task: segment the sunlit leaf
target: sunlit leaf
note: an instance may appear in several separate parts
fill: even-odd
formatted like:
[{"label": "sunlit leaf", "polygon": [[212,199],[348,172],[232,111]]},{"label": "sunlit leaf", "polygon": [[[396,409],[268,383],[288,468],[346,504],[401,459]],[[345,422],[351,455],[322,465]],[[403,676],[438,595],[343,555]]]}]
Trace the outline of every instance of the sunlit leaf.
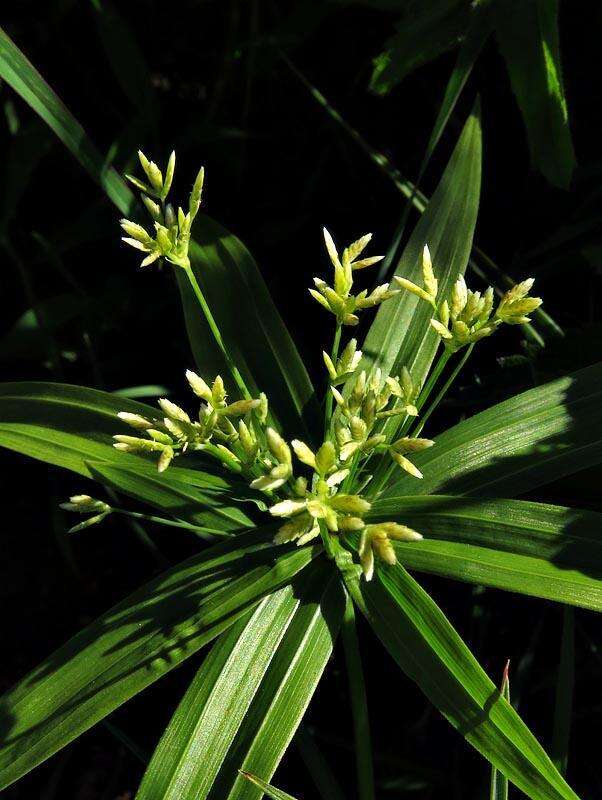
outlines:
[{"label": "sunlit leaf", "polygon": [[540,503],[512,500],[491,500],[438,496],[400,497],[375,502],[371,514],[371,520],[395,520],[421,532],[425,538],[421,541],[398,545],[396,549],[400,562],[410,569],[441,575],[454,579],[531,595],[600,611],[602,607],[602,514]]},{"label": "sunlit leaf", "polygon": [[576,800],[577,796],[566,783],[531,732],[484,672],[464,642],[435,603],[410,576],[400,564],[382,569],[371,583],[362,581],[354,591],[354,596],[376,633],[404,672],[416,682],[429,699],[465,738],[520,789],[533,800]]},{"label": "sunlit leaf", "polygon": [[167,800],[185,797],[258,798],[262,794],[241,780],[238,768],[244,762],[245,768],[270,778],[299,722],[329,655],[342,613],[341,589],[329,565],[323,562],[320,568],[315,564],[311,575],[264,599],[249,619],[240,622],[216,642],[178,707],[148,767],[136,800],[160,797]]},{"label": "sunlit leaf", "polygon": [[226,629],[264,596],[284,585],[310,563],[317,550],[309,548],[273,548],[271,534],[259,531],[214,546],[173,568],[139,590],[74,637],[0,699],[3,739],[0,755],[0,788],[7,786],[74,739],[123,703],[172,669]]},{"label": "sunlit leaf", "polygon": [[599,463],[602,459],[602,362],[511,398],[456,425],[435,438],[435,446],[418,454],[414,460],[425,476],[420,482],[406,475],[398,476],[382,497],[406,494],[445,494],[493,496],[515,496]]}]

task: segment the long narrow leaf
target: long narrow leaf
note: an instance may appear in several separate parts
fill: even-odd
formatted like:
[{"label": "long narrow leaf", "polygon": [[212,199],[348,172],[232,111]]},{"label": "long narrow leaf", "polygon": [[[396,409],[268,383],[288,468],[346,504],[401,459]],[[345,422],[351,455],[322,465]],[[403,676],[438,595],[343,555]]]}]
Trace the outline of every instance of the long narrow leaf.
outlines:
[{"label": "long narrow leaf", "polygon": [[418,481],[406,475],[399,477],[384,493],[384,497],[406,494],[477,494],[490,497],[522,494],[547,483],[599,463],[602,459],[602,362],[560,379],[520,394],[458,424],[437,437],[435,446],[417,455],[415,461],[424,474],[424,480]]},{"label": "long narrow leaf", "polygon": [[259,788],[272,800],[296,800],[296,798],[269,784],[251,773],[241,771],[241,775]]},{"label": "long narrow leaf", "polygon": [[7,786],[67,744],[130,698],[172,669],[226,629],[264,596],[279,588],[310,563],[318,550],[309,548],[276,549],[271,544],[271,537],[260,530],[216,545],[172,569],[133,594],[74,637],[0,699],[0,717],[3,722],[3,742],[0,751],[0,788]]},{"label": "long narrow leaf", "polygon": [[405,673],[414,680],[430,700],[473,746],[533,800],[573,800],[577,798],[521,719],[486,675],[468,648],[435,603],[401,566],[382,568],[376,579],[369,583],[363,582],[354,589],[354,596],[380,639]]},{"label": "long narrow leaf", "polygon": [[[490,794],[490,800],[508,800],[508,781],[506,777],[497,770],[495,766],[491,766]],[[510,703],[509,665],[509,661],[505,667],[502,680],[501,691],[502,696]]]},{"label": "long narrow leaf", "polygon": [[539,503],[511,500],[482,501],[477,499],[437,496],[418,496],[378,501],[374,504],[371,515],[375,520],[397,520],[421,532],[425,540],[397,546],[398,559],[408,568],[602,611],[602,514]]},{"label": "long narrow leaf", "polygon": [[[191,796],[201,800],[208,797],[217,778],[224,787],[240,781],[237,769],[223,764],[249,714],[253,700],[266,683],[274,692],[279,688],[268,679],[268,671],[272,662],[278,659],[281,648],[288,649],[289,629],[294,630],[306,606],[322,602],[334,576],[329,565],[323,563],[321,568],[315,567],[309,579],[304,578],[303,585],[294,583],[264,599],[247,622],[231,629],[215,645],[184,696],[149,765],[138,793],[137,800],[147,800],[158,797],[168,800]],[[281,721],[277,732],[266,727],[273,745],[273,736],[291,735],[299,719],[292,715]],[[313,653],[306,652],[307,667],[314,670]],[[317,668],[321,671],[324,662],[318,657]]]},{"label": "long narrow leaf", "polygon": [[533,163],[553,184],[568,189],[575,164],[575,158],[568,121],[568,116],[561,71],[558,25],[559,0],[527,0],[519,4],[505,0],[496,2],[496,33],[502,54],[505,58],[513,89],[522,112],[526,127]]},{"label": "long narrow leaf", "polygon": [[[481,130],[479,113],[476,108],[469,118],[442,178],[424,213],[418,222],[402,255],[395,274],[422,285],[421,257],[424,245],[428,244],[439,283],[441,295],[445,295],[459,274],[465,271],[471,249],[478,208],[481,176]],[[439,341],[429,322],[433,312],[428,304],[405,290],[381,306],[363,344],[363,367],[369,369],[379,367],[387,374],[407,366],[416,384],[422,383],[432,362]]]},{"label": "long narrow leaf", "polygon": [[344,611],[344,594],[338,577],[334,574],[329,583],[321,588],[314,589],[300,605],[256,694],[209,795],[207,800],[259,800],[261,792],[250,785],[238,774],[238,770],[248,771],[269,781],[280,761],[307,707],[332,651]]}]

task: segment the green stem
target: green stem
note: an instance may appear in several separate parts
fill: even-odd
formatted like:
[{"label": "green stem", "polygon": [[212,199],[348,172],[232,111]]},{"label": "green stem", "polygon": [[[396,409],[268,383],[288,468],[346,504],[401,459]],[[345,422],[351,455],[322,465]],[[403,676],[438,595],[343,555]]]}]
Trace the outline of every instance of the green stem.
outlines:
[{"label": "green stem", "polygon": [[435,410],[447,392],[466,363],[474,348],[474,342],[467,347],[463,356],[435,398],[432,402],[423,416],[421,417],[420,422],[411,434],[413,437],[417,437],[422,431],[428,419]]},{"label": "green stem", "polygon": [[359,800],[375,800],[374,775],[366,690],[356,626],[354,607],[350,596],[346,591],[346,605],[341,630],[342,639],[347,671],[353,719],[358,791]]},{"label": "green stem", "polygon": [[[443,371],[452,354],[449,350],[444,349],[422,389],[416,402],[416,406],[419,412],[427,400]],[[388,464],[384,458],[380,466],[376,471],[370,487],[372,496],[375,496],[389,480],[392,474],[398,467],[393,463]],[[390,441],[394,441],[401,436],[406,434],[413,418],[406,416],[394,432]],[[431,413],[430,409],[427,413]]]},{"label": "green stem", "polygon": [[[331,385],[330,380],[328,380],[326,392],[325,405],[324,430],[324,441],[328,437],[332,415],[333,403],[333,396],[331,390]],[[334,338],[333,345],[331,352],[331,361],[336,366],[341,337],[342,327],[341,323],[337,321]]]},{"label": "green stem", "polygon": [[217,530],[194,525],[194,524],[181,521],[172,520],[144,513],[131,511],[125,509],[113,507],[112,512],[132,519],[148,521],[170,527],[178,528],[192,531],[206,538],[212,538],[216,536],[229,536],[222,531]]},{"label": "green stem", "polygon": [[250,399],[251,395],[247,388],[242,376],[230,355],[223,340],[220,330],[190,265],[182,267],[185,271],[191,286],[206,319],[215,340],[225,360],[231,375],[244,399]]}]

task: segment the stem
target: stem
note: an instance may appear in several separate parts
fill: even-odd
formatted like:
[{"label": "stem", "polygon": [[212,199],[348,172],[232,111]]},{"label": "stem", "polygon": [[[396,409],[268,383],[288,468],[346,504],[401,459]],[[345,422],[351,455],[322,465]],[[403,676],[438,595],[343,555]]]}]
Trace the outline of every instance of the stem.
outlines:
[{"label": "stem", "polygon": [[438,406],[441,401],[466,363],[474,348],[474,342],[467,347],[463,356],[425,413],[421,418],[420,422],[411,435],[414,437],[419,436],[430,416]]},{"label": "stem", "polygon": [[[439,358],[421,391],[415,404],[419,412],[428,398],[451,356],[450,350],[444,349]],[[371,492],[374,497],[379,492],[389,479],[394,470],[397,468],[395,464],[388,464],[383,460],[379,468],[375,472],[371,487]],[[407,429],[411,424],[412,417],[406,416],[402,421],[395,431],[390,441],[394,441],[407,432]]]},{"label": "stem", "polygon": [[346,605],[341,630],[342,639],[347,671],[353,719],[358,789],[359,800],[375,800],[374,779],[369,721],[365,683],[356,628],[354,607],[350,595],[346,592]]},{"label": "stem", "polygon": [[[324,440],[327,439],[330,428],[330,424],[332,416],[333,402],[333,396],[330,389],[331,383],[328,379],[327,387],[324,424]],[[341,323],[337,321],[332,349],[331,352],[331,361],[336,366],[341,337],[342,327]]]},{"label": "stem", "polygon": [[190,265],[182,267],[185,271],[191,286],[203,312],[215,340],[225,360],[231,375],[244,399],[251,399],[251,396],[247,388],[243,378],[229,353],[224,342],[219,328]]},{"label": "stem", "polygon": [[148,521],[170,527],[173,527],[192,531],[206,538],[212,538],[216,536],[221,536],[225,537],[229,534],[217,530],[194,525],[194,524],[181,521],[172,520],[139,512],[130,511],[125,509],[112,507],[112,512],[132,519]]}]

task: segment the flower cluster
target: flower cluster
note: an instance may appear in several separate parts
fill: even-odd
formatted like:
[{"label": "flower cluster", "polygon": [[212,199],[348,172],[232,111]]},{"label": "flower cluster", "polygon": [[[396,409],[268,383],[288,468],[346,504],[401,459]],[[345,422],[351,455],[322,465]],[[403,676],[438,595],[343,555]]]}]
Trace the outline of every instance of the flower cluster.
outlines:
[{"label": "flower cluster", "polygon": [[356,295],[352,295],[353,281],[353,273],[377,263],[382,260],[383,256],[376,256],[359,259],[372,237],[372,234],[366,234],[345,248],[340,258],[331,234],[324,227],[323,232],[327,251],[334,270],[333,287],[318,277],[314,278],[315,289],[309,289],[310,293],[322,306],[335,315],[338,325],[357,325],[359,321],[357,314],[360,310],[376,306],[398,293],[399,290],[391,289],[388,283],[377,286],[369,295],[366,289],[361,291]]},{"label": "flower cluster", "polygon": [[84,515],[90,515],[87,519],[69,529],[69,533],[74,533],[84,529],[100,522],[108,516],[113,510],[111,506],[103,501],[95,499],[88,495],[75,495],[70,497],[68,502],[60,504],[60,508],[64,510]]},{"label": "flower cluster", "polygon": [[379,424],[392,417],[399,416],[414,417],[418,415],[418,410],[414,404],[420,389],[412,381],[409,371],[404,367],[399,377],[389,376],[383,380],[381,371],[377,368],[368,380],[365,370],[360,373],[346,398],[336,387],[330,386],[339,410],[334,424],[336,440],[338,444],[341,461],[345,462],[352,457],[368,457],[375,449],[388,451],[396,464],[414,477],[423,478],[422,474],[406,455],[434,445],[431,440],[404,436],[390,444],[386,443],[386,436],[379,428]]},{"label": "flower cluster", "polygon": [[491,286],[483,293],[468,289],[464,277],[459,275],[451,290],[449,297],[437,304],[438,282],[434,276],[430,254],[425,244],[422,257],[422,265],[424,288],[418,286],[407,279],[396,276],[395,280],[399,285],[432,305],[435,314],[430,323],[449,351],[455,352],[492,334],[502,323],[511,324],[522,324],[530,321],[528,315],[542,304],[541,298],[527,296],[535,280],[529,279],[516,285],[503,296],[494,312],[494,290]]},{"label": "flower cluster", "polygon": [[192,224],[199,210],[204,180],[204,167],[200,169],[190,194],[187,213],[180,207],[175,211],[172,205],[166,202],[173,180],[175,168],[175,151],[169,158],[164,177],[156,162],[149,161],[143,153],[138,151],[139,159],[149,183],[140,180],[128,174],[127,179],[141,191],[141,198],[153,221],[154,235],[149,234],[144,227],[128,219],[122,219],[120,224],[126,234],[122,241],[147,254],[141,263],[142,268],[162,258],[177,266],[189,266],[188,253]]},{"label": "flower cluster", "polygon": [[[191,418],[188,413],[174,403],[164,398],[157,401],[164,416],[150,419],[135,413],[121,412],[117,415],[125,423],[139,432],[144,433],[145,437],[120,434],[114,436],[116,449],[133,453],[159,453],[158,469],[161,473],[167,468],[175,456],[188,450],[192,451],[207,450],[226,466],[239,472],[239,463],[250,461],[254,445],[251,431],[253,426],[249,419],[253,411],[259,424],[264,424],[267,417],[267,398],[263,395],[256,399],[242,400],[229,403],[222,378],[217,376],[210,387],[201,377],[191,371],[187,371],[186,376],[192,390],[201,401],[196,421]],[[232,449],[232,444],[240,441],[240,448]],[[232,422],[238,418],[238,428]]]},{"label": "flower cluster", "polygon": [[[411,456],[435,443],[417,435],[434,407],[429,405],[422,424],[413,425],[442,369],[421,389],[405,366],[397,375],[384,374],[374,365],[369,372],[362,368],[363,355],[353,337],[339,350],[342,327],[358,325],[360,311],[377,306],[406,289],[430,305],[433,311],[430,323],[446,348],[440,363],[445,364],[449,355],[492,334],[502,323],[519,324],[530,321],[528,315],[541,304],[541,299],[528,297],[534,280],[526,280],[507,291],[494,310],[494,292],[490,286],[484,293],[470,290],[460,274],[446,297],[442,297],[427,245],[422,252],[422,287],[398,275],[393,283],[354,293],[354,274],[381,261],[383,256],[364,256],[372,234],[365,234],[339,252],[329,232],[324,228],[324,242],[334,272],[331,284],[317,277],[309,293],[337,319],[332,353],[322,352],[328,378],[322,443],[316,450],[297,438],[289,442],[268,423],[268,400],[264,394],[252,399],[243,383],[236,381],[244,399],[229,401],[220,375],[210,385],[196,373],[187,372],[188,383],[201,404],[194,418],[168,399],[159,400],[160,414],[151,418],[128,412],[119,413],[120,420],[136,430],[136,435],[116,434],[114,447],[125,452],[158,454],[158,472],[166,470],[175,457],[187,451],[201,451],[241,477],[255,490],[266,494],[270,515],[281,520],[274,542],[304,544],[320,536],[328,546],[330,536],[359,535],[359,560],[366,579],[372,578],[376,558],[391,565],[397,561],[393,541],[411,542],[422,538],[419,533],[395,521],[370,523],[371,502],[363,493],[377,494],[396,465],[417,480],[423,477]],[[170,155],[164,175],[157,165],[138,152],[146,181],[126,176],[142,193],[142,200],[154,223],[153,235],[134,221],[122,220],[126,243],[146,253],[142,267],[161,258],[187,269],[191,227],[200,205],[205,171],[200,170],[192,188],[187,212],[166,202],[174,178],[175,154]],[[94,515],[75,529],[103,518],[112,508],[87,496],[75,496],[64,508]],[[388,465],[374,456],[387,456],[394,462]],[[229,363],[221,338],[216,337]]]}]

